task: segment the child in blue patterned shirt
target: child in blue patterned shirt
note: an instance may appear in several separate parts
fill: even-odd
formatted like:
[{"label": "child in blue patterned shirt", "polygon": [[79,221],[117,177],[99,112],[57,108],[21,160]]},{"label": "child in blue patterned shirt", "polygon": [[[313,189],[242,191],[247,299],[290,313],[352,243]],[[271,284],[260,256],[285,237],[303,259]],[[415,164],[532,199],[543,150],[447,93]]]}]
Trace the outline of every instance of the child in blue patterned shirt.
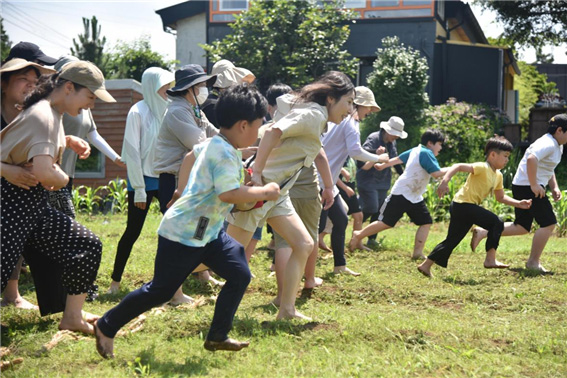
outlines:
[{"label": "child in blue patterned shirt", "polygon": [[259,186],[247,186],[243,184],[243,172],[239,148],[251,146],[256,140],[257,134],[267,110],[267,101],[255,88],[243,84],[228,89],[220,98],[216,106],[217,118],[221,128],[219,134],[197,146],[185,158],[180,170],[178,187],[183,189],[181,195],[176,191],[173,204],[166,212],[158,230],[159,238],[153,280],[127,295],[118,305],[103,315],[95,324],[96,348],[103,357],[113,357],[113,345],[114,337],[120,328],[140,314],[169,300],[190,273],[202,262],[227,281],[218,296],[213,319],[204,347],[208,350],[228,350],[237,351],[248,346],[248,342],[241,342],[228,338],[234,316],[251,278],[243,246],[225,233],[222,227],[223,221],[236,203],[276,200],[279,195],[279,186],[275,183]]}]

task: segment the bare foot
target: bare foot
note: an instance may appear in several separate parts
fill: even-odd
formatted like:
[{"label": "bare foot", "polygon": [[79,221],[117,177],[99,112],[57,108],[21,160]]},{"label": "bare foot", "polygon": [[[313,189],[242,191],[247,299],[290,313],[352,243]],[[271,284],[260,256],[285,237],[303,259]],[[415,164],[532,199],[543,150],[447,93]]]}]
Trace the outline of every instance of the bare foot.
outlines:
[{"label": "bare foot", "polygon": [[475,252],[477,247],[482,239],[487,236],[487,231],[479,227],[474,227],[472,234],[470,245],[472,251]]},{"label": "bare foot", "polygon": [[224,287],[225,283],[224,281],[220,281],[216,279],[212,276],[210,276],[208,282],[214,286]]},{"label": "bare foot", "polygon": [[304,284],[304,288],[307,289],[313,289],[313,288],[321,286],[323,283],[323,279],[322,279],[318,277],[314,277],[314,279],[312,280],[306,280]]},{"label": "bare foot", "polygon": [[511,265],[502,263],[496,260],[492,261],[487,261],[485,260],[484,264],[484,268],[489,269],[504,269],[509,268],[509,266]]},{"label": "bare foot", "polygon": [[352,252],[356,249],[358,248],[359,244],[362,244],[362,240],[359,238],[360,232],[358,231],[353,231],[352,237],[350,241],[348,246],[348,250]]},{"label": "bare foot", "polygon": [[110,286],[106,293],[107,294],[115,294],[119,293],[120,289],[120,282],[112,281]]},{"label": "bare foot", "polygon": [[94,334],[94,330],[93,325],[89,323],[85,320],[81,318],[80,320],[70,319],[65,319],[65,316],[61,321],[58,327],[59,330],[67,330],[75,332],[80,332],[86,334]]},{"label": "bare foot", "polygon": [[422,254],[413,254],[412,256],[412,260],[425,260],[426,258],[426,256]]},{"label": "bare foot", "polygon": [[308,321],[312,321],[312,318],[309,317],[302,314],[296,310],[294,310],[291,312],[284,311],[280,306],[280,309],[276,318],[277,320],[290,319],[298,319]]},{"label": "bare foot", "polygon": [[417,267],[417,269],[420,273],[429,278],[433,278],[433,276],[428,268],[425,268],[420,265],[420,266]]},{"label": "bare foot", "polygon": [[96,348],[98,353],[104,358],[114,358],[113,347],[113,343],[115,339],[107,337],[98,329],[96,321],[94,327],[94,331],[96,342]]},{"label": "bare foot", "polygon": [[175,306],[183,304],[190,304],[195,302],[193,298],[187,295],[182,293],[181,295],[176,294],[169,302],[170,305]]},{"label": "bare foot", "polygon": [[320,238],[318,244],[319,249],[329,252],[333,252],[332,251],[326,244],[323,239]]},{"label": "bare foot", "polygon": [[537,265],[533,264],[530,264],[528,261],[526,264],[526,269],[538,271],[543,274],[547,273],[551,272],[545,268],[540,264],[538,263]]},{"label": "bare foot", "polygon": [[[355,246],[355,250],[356,249],[364,251],[372,251],[372,249],[364,245],[361,240],[360,240],[358,244]],[[349,241],[349,245],[350,247],[350,243]]]},{"label": "bare foot", "polygon": [[272,304],[277,307],[279,308],[280,307],[281,299],[282,298],[276,297],[271,301],[271,305]]},{"label": "bare foot", "polygon": [[7,298],[3,298],[1,302],[0,303],[1,307],[11,306],[15,306],[16,308],[28,310],[39,310],[39,307],[26,300],[26,299],[21,296],[19,296],[14,300],[8,300]]},{"label": "bare foot", "polygon": [[347,267],[345,266],[341,266],[343,267],[335,267],[334,270],[334,274],[343,274],[341,273],[349,274],[353,276],[359,276],[362,274],[353,271]]},{"label": "bare foot", "polygon": [[88,323],[93,324],[101,317],[98,315],[92,314],[85,311],[82,311],[82,313],[83,319]]}]

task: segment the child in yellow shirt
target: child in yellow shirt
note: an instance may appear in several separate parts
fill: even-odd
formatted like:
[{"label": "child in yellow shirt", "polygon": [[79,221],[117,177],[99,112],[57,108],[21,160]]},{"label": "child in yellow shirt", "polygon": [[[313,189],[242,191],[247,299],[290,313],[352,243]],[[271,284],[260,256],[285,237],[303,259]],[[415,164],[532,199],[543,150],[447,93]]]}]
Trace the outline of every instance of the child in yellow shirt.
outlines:
[{"label": "child in yellow shirt", "polygon": [[427,277],[432,277],[431,268],[434,263],[443,267],[447,267],[449,257],[456,246],[461,242],[473,225],[478,225],[489,231],[486,243],[486,257],[484,263],[484,268],[508,268],[509,266],[496,260],[496,251],[504,226],[503,222],[493,213],[479,206],[487,196],[493,193],[497,201],[517,208],[528,209],[531,205],[531,200],[517,200],[505,195],[503,188],[503,177],[500,170],[506,166],[513,147],[509,141],[501,137],[496,137],[488,140],[485,149],[486,161],[469,164],[455,164],[446,173],[437,191],[440,198],[448,192],[448,182],[458,172],[469,172],[468,176],[465,184],[454,197],[450,209],[451,218],[446,239],[437,245],[428,257],[417,269]]}]

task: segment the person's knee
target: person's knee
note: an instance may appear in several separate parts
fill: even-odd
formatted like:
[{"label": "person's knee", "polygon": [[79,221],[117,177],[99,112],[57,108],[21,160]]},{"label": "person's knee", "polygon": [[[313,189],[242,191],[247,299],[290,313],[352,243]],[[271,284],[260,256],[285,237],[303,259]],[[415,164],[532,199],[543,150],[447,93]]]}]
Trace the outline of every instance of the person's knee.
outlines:
[{"label": "person's knee", "polygon": [[295,240],[291,245],[293,250],[293,253],[298,253],[307,258],[311,253],[314,247],[314,241],[309,237],[305,238],[300,238],[299,240]]}]

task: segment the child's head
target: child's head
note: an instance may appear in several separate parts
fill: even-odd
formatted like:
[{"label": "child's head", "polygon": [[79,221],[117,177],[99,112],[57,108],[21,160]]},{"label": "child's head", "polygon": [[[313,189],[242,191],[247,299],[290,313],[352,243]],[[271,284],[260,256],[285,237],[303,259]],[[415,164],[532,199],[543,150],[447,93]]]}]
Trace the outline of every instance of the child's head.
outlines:
[{"label": "child's head", "polygon": [[444,135],[439,130],[435,129],[428,129],[422,134],[420,143],[427,148],[433,151],[434,155],[437,156],[442,148],[442,144],[444,143],[445,139]]},{"label": "child's head", "polygon": [[505,138],[500,136],[496,136],[489,139],[485,146],[485,156],[488,162],[496,169],[501,169],[505,167],[508,162],[510,154],[513,149],[512,144]]},{"label": "child's head", "polygon": [[221,95],[215,106],[215,111],[218,123],[221,129],[230,130],[236,125],[244,134],[243,138],[238,144],[245,146],[253,145],[257,138],[258,128],[262,125],[263,119],[267,112],[267,102],[263,95],[254,86],[247,83],[244,83],[227,88]]},{"label": "child's head", "polygon": [[336,71],[329,71],[322,76],[316,81],[302,88],[299,95],[299,101],[308,102],[314,102],[322,106],[326,106],[328,111],[328,121],[338,124],[346,117],[353,112],[353,103],[355,94],[354,87],[351,80],[343,73]]},{"label": "child's head", "polygon": [[266,93],[266,98],[268,102],[268,112],[272,118],[277,107],[277,103],[276,99],[279,97],[292,91],[292,88],[288,85],[281,83],[272,84],[268,89]]},{"label": "child's head", "polygon": [[567,144],[567,113],[563,113],[554,116],[549,120],[549,124],[547,132],[554,136],[560,145]]}]

